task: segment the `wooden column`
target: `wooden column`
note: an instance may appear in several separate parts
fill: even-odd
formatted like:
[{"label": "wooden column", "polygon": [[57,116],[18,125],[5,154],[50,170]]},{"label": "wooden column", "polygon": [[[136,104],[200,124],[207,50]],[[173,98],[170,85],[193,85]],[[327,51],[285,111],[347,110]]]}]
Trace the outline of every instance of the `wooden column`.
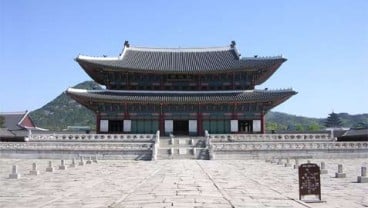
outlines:
[{"label": "wooden column", "polygon": [[232,72],[232,89],[235,90],[235,74],[236,73]]},{"label": "wooden column", "polygon": [[265,116],[263,110],[261,113],[261,133],[264,134],[266,133]]},{"label": "wooden column", "polygon": [[160,136],[164,136],[165,135],[164,118],[163,105],[161,102],[160,107],[159,120],[159,124]]},{"label": "wooden column", "polygon": [[197,132],[198,136],[202,136],[204,135],[203,124],[203,116],[201,112],[199,110],[197,113]]},{"label": "wooden column", "polygon": [[99,134],[100,132],[100,123],[101,117],[99,112],[96,112],[96,134]]}]

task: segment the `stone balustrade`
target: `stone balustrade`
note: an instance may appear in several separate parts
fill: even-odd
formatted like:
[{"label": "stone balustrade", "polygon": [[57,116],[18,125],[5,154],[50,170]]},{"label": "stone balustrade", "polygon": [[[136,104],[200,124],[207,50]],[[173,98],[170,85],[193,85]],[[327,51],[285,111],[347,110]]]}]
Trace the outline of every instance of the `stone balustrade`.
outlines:
[{"label": "stone balustrade", "polygon": [[250,142],[246,143],[238,142],[231,142],[229,143],[212,143],[211,146],[214,151],[256,151],[263,150],[267,151],[278,150],[327,150],[325,151],[332,150],[368,150],[368,142],[281,142],[283,143],[275,142]]},{"label": "stone balustrade", "polygon": [[150,150],[153,143],[95,143],[59,142],[27,142],[23,143],[11,142],[0,143],[0,151],[7,150],[39,150],[62,151],[129,151]]},{"label": "stone balustrade", "polygon": [[85,141],[86,142],[115,142],[113,141],[122,142],[129,141],[138,142],[153,141],[155,137],[155,134],[32,134],[29,139],[30,142],[54,142],[52,141],[60,142],[68,142],[66,141],[77,142],[75,141],[81,142]]},{"label": "stone balustrade", "polygon": [[208,136],[212,143],[213,142],[255,142],[282,141],[331,141],[331,139],[328,134],[211,134]]}]

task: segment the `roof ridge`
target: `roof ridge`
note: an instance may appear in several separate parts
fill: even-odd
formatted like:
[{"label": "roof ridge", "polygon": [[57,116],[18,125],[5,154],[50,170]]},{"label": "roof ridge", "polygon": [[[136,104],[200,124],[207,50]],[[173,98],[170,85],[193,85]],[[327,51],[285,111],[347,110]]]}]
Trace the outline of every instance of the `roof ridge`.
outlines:
[{"label": "roof ridge", "polygon": [[0,112],[0,115],[22,115],[27,113],[29,111],[25,110],[27,111],[22,111],[8,112]]},{"label": "roof ridge", "polygon": [[146,51],[155,52],[205,52],[222,51],[226,51],[233,50],[236,48],[229,46],[225,46],[205,47],[187,47],[183,48],[179,47],[177,48],[173,48],[167,47],[169,48],[163,47],[153,47],[129,46],[130,47],[125,47],[124,50]]}]

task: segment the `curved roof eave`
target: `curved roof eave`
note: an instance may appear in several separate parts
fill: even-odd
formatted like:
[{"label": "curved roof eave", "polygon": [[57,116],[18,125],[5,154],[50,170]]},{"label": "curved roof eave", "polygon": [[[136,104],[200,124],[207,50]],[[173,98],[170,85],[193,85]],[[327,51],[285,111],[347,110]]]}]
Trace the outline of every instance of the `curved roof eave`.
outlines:
[{"label": "curved roof eave", "polygon": [[212,102],[221,103],[227,103],[231,102],[240,103],[265,102],[270,101],[285,100],[297,93],[291,89],[283,90],[258,90],[236,91],[187,91],[183,92],[171,91],[139,91],[93,90],[85,90],[69,88],[66,93],[77,100],[89,100],[117,102],[139,103],[143,102],[154,103],[214,103]]}]

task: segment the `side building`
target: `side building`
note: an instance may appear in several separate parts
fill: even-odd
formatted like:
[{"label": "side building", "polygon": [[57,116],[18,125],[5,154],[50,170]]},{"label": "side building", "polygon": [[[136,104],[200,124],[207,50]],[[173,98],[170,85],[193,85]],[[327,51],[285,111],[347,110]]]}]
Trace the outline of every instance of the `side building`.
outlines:
[{"label": "side building", "polygon": [[122,52],[118,57],[93,57],[80,55],[75,59],[90,77],[98,83],[107,87],[103,90],[85,90],[69,88],[66,93],[78,102],[96,113],[96,133],[153,133],[159,129],[162,135],[170,134],[203,135],[206,129],[211,133],[265,133],[265,113],[297,93],[291,89],[281,90],[263,90],[255,89],[255,86],[263,83],[287,60],[281,56],[273,57],[251,57],[241,58],[234,41],[229,46],[223,47],[197,48],[161,48],[131,47],[127,41]]}]

